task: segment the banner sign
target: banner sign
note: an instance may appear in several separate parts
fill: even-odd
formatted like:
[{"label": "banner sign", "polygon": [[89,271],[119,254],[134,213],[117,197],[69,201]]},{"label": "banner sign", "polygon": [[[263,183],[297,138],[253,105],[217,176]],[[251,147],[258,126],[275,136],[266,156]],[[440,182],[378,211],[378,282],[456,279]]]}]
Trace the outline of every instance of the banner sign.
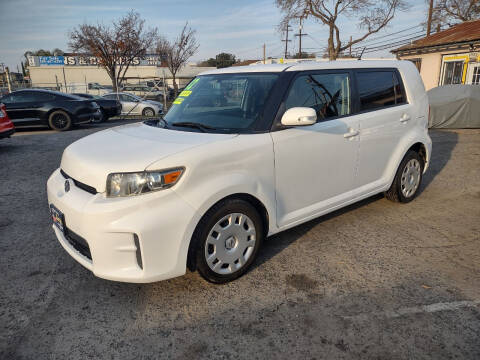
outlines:
[{"label": "banner sign", "polygon": [[39,56],[39,61],[40,65],[63,65],[64,63],[64,57],[62,56]]},{"label": "banner sign", "polygon": [[[98,66],[100,62],[100,59],[94,56],[30,56],[29,59],[29,66],[51,66],[53,65],[58,66]],[[160,66],[161,62],[161,57],[158,55],[147,55],[143,57],[135,57],[129,66]],[[119,64],[127,60],[125,59],[119,58]]]}]

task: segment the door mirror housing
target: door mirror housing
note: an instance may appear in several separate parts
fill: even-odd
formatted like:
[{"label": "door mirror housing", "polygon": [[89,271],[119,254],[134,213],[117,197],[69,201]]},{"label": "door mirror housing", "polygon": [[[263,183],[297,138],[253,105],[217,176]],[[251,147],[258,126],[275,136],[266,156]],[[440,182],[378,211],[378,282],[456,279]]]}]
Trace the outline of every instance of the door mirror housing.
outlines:
[{"label": "door mirror housing", "polygon": [[281,124],[285,126],[305,126],[312,125],[316,123],[317,119],[316,111],[312,108],[306,107],[295,107],[287,110],[282,117]]}]

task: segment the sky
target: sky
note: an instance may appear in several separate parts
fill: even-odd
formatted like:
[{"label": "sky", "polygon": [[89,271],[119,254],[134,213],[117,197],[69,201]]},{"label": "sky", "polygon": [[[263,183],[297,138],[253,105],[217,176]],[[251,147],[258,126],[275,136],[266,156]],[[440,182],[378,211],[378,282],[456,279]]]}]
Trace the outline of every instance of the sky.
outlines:
[{"label": "sky", "polygon": [[[132,9],[138,12],[146,21],[147,26],[158,28],[160,34],[173,39],[181,30],[186,21],[195,31],[200,48],[191,61],[198,61],[212,57],[221,52],[233,53],[239,59],[261,59],[263,55],[263,44],[266,43],[266,56],[283,57],[284,45],[281,34],[276,28],[282,16],[272,0],[114,0],[0,0],[0,13],[2,17],[0,24],[0,64],[5,63],[14,72],[19,65],[25,51],[30,50],[59,48],[68,53],[68,34],[75,26],[85,22],[93,24],[98,23],[108,24],[122,16]],[[386,34],[406,30],[397,36],[407,35],[421,29],[417,27],[425,18],[425,0],[406,0],[410,2],[406,11],[398,13],[394,19],[385,30],[371,36],[370,45],[374,46],[377,38],[379,44],[393,38],[379,38]],[[303,31],[309,35],[302,38],[302,48],[309,52],[318,51],[327,44],[327,28],[318,22],[305,21]],[[342,39],[346,40],[359,34],[355,18],[340,20],[339,25]],[[364,57],[393,57],[387,50],[367,53]],[[298,50],[298,37],[288,44]],[[293,32],[298,33],[298,25],[293,25]]]}]

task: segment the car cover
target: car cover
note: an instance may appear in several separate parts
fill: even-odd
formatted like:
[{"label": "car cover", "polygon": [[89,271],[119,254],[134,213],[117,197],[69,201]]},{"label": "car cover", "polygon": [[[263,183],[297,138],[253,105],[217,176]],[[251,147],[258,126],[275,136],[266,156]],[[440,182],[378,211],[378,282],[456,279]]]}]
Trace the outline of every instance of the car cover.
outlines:
[{"label": "car cover", "polygon": [[480,85],[447,85],[434,88],[428,91],[428,95],[430,106],[429,128],[480,128]]}]

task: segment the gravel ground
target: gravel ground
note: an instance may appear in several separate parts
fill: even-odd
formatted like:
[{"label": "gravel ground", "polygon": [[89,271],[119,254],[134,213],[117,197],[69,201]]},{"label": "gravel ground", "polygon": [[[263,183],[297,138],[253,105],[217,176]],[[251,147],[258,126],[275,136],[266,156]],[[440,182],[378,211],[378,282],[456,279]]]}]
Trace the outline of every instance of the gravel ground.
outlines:
[{"label": "gravel ground", "polygon": [[480,359],[480,130],[432,131],[434,149],[431,167],[425,177],[420,196],[410,204],[399,205],[377,196],[269,238],[252,270],[239,280],[223,286],[208,284],[194,272],[172,280],[142,285],[119,283],[98,279],[71,258],[57,242],[50,224],[45,186],[48,176],[58,166],[63,148],[77,139],[118,122],[111,122],[97,126],[84,127],[65,133],[23,132],[13,138],[0,141],[0,303],[0,359],[85,359],[89,358],[156,359],[267,359],[330,359],[334,358],[423,359]]}]

